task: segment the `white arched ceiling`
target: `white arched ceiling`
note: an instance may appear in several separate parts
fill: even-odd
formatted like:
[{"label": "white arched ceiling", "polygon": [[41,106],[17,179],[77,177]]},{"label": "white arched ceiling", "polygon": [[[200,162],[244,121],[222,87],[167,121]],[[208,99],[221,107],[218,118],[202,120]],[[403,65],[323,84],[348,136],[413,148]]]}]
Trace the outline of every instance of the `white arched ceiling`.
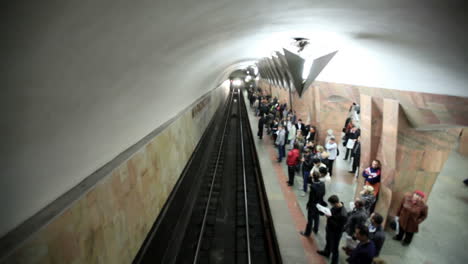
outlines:
[{"label": "white arched ceiling", "polygon": [[368,0],[364,1],[264,0],[251,1],[167,0],[163,1],[93,0],[69,1],[45,0],[41,1],[12,1],[3,9],[1,55],[2,109],[0,189],[1,210],[0,235],[4,234],[68,190],[117,155],[179,112],[200,96],[222,82],[227,68],[238,62],[269,56],[294,37],[309,37],[316,51],[339,48],[338,54],[319,76],[318,80],[463,96],[467,96],[466,20],[461,7],[448,1]]}]

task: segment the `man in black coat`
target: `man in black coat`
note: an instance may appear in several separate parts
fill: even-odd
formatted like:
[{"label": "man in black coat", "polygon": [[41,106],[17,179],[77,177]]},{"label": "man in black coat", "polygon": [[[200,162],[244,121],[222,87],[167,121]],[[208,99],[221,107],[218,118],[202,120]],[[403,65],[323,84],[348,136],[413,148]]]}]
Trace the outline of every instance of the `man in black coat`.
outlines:
[{"label": "man in black coat", "polygon": [[318,250],[317,253],[328,258],[332,254],[331,264],[338,264],[339,256],[339,245],[341,238],[347,219],[347,212],[342,202],[340,202],[337,195],[331,195],[328,200],[329,204],[332,206],[331,211],[331,215],[326,215],[327,219],[326,232],[326,245],[324,250]]},{"label": "man in black coat", "polygon": [[355,236],[359,242],[356,248],[351,252],[350,257],[346,261],[350,264],[372,264],[375,256],[375,245],[373,241],[369,239],[369,231],[366,225],[361,225],[355,229]]},{"label": "man in black coat", "polygon": [[302,119],[298,119],[298,122],[295,124],[297,132],[299,130],[301,131],[303,136],[305,137],[307,135],[308,131],[307,127],[305,125],[302,121]]},{"label": "man in black coat", "polygon": [[259,114],[262,115],[267,115],[269,111],[269,110],[267,105],[263,103],[261,103],[261,105],[259,107]]},{"label": "man in black coat", "polygon": [[374,242],[376,250],[376,257],[379,256],[381,250],[385,241],[386,236],[382,226],[383,221],[383,217],[379,214],[374,212],[371,216],[371,224],[369,227],[369,238]]},{"label": "man in black coat", "polygon": [[357,169],[358,166],[359,168],[360,160],[360,155],[361,149],[360,136],[359,136],[356,141],[351,153],[351,157],[353,157],[352,171],[349,171],[349,173],[355,173]]},{"label": "man in black coat", "polygon": [[354,203],[355,206],[353,210],[350,212],[348,214],[347,222],[345,226],[345,230],[349,236],[353,236],[355,232],[356,227],[365,224],[366,221],[368,217],[367,212],[364,206],[364,202],[360,200],[356,200]]},{"label": "man in black coat", "polygon": [[265,126],[266,119],[264,115],[262,114],[258,122],[258,135],[259,139],[262,139],[264,126]]},{"label": "man in black coat", "polygon": [[308,214],[307,217],[307,223],[305,231],[300,231],[300,234],[304,236],[310,236],[312,229],[313,224],[313,230],[316,235],[318,233],[319,223],[319,211],[316,206],[318,204],[324,205],[326,203],[322,200],[325,194],[325,184],[319,180],[318,174],[314,174],[312,177],[312,182],[310,186],[310,192],[309,199],[307,205]]}]

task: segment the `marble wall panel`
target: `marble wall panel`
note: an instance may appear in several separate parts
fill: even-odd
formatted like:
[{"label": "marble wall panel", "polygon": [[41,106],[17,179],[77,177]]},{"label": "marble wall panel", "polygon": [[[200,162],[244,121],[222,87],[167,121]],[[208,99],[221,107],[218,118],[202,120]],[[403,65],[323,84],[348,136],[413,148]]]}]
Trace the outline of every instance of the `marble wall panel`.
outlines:
[{"label": "marble wall panel", "polygon": [[468,128],[464,128],[461,134],[459,144],[458,152],[463,155],[466,156],[468,156]]},{"label": "marble wall panel", "polygon": [[382,166],[381,182],[378,201],[376,205],[376,212],[378,212],[386,219],[392,201],[393,193],[393,184],[395,179],[396,173],[397,148],[398,142],[398,134],[400,110],[399,102],[394,99],[383,99],[382,126],[382,130],[379,147],[377,154],[377,159],[381,160]]},{"label": "marble wall panel", "polygon": [[296,113],[297,117],[303,120],[303,122],[308,123],[314,123],[312,119],[312,114],[314,111],[315,105],[315,101],[313,98],[313,93],[314,92],[309,89],[305,91],[304,92],[302,96],[303,97],[299,97],[297,93],[293,93],[293,108]]},{"label": "marble wall panel", "polygon": [[[394,213],[404,193],[418,188],[429,194],[438,175],[456,142],[461,131],[461,127],[468,127],[468,98],[433,94],[349,85],[315,81],[302,98],[293,95],[294,103],[299,111],[298,115],[304,120],[307,111],[312,123],[317,126],[319,141],[329,127],[339,132],[346,118],[349,105],[353,102],[361,102],[361,119],[362,141],[361,167],[369,166],[370,160],[376,158],[381,160],[383,164],[383,187],[376,210],[385,215]],[[468,154],[468,131],[460,136],[460,144],[459,151]],[[288,93],[277,92],[278,96],[284,100],[288,100]],[[356,188],[361,189],[362,182]]]},{"label": "marble wall panel", "polygon": [[372,145],[377,145],[381,141],[374,141],[374,137],[372,137],[373,119],[375,106],[372,101],[372,97],[364,94],[360,98],[361,112],[360,110],[361,138],[361,155],[360,166],[358,174],[359,175],[356,187],[355,198],[360,197],[360,192],[364,184],[364,180],[361,176],[363,169],[367,168],[371,162],[373,158],[372,154]]},{"label": "marble wall panel", "polygon": [[[361,138],[361,160],[358,175],[361,175],[363,170],[371,165],[372,160],[379,159],[378,153],[382,151],[381,137],[382,133],[383,121],[382,114],[383,116],[383,98],[376,98],[362,93],[360,102],[361,108],[360,120]],[[364,183],[363,177],[359,179],[355,195],[357,197],[358,197]]]},{"label": "marble wall panel", "polygon": [[227,96],[228,89],[218,88],[210,93],[211,102],[206,108],[203,113],[193,118],[191,109],[185,112],[176,120],[147,144],[135,153],[126,161],[120,165],[62,213],[41,229],[34,234],[14,251],[3,263],[131,263],[138,251],[171,192],[192,152],[215,112]]},{"label": "marble wall panel", "polygon": [[[383,108],[384,102],[383,98],[376,97],[372,97],[372,108],[371,131],[371,135],[372,139],[371,140],[372,144],[370,146],[370,153],[371,159],[375,159],[381,146],[380,141],[381,143],[381,138],[383,126]],[[369,166],[371,161],[368,163],[363,165]],[[362,123],[361,128],[362,130]]]},{"label": "marble wall panel", "polygon": [[[405,91],[390,89],[365,87],[359,86],[358,88],[360,93],[367,94],[373,96],[398,100],[401,106],[407,115],[412,127],[421,129],[435,127],[442,127],[447,128],[455,126],[462,127],[468,126],[468,97],[462,97],[443,95]],[[342,84],[331,84],[338,87]]]},{"label": "marble wall panel", "polygon": [[411,192],[417,189],[424,191],[428,195],[429,195],[440,171],[441,171],[450,153],[455,146],[460,130],[459,128],[455,128],[429,131],[423,131],[413,128],[405,113],[401,112],[400,117],[398,135],[397,157],[398,157],[396,166],[397,170],[392,188],[393,196],[389,212],[390,215],[394,215],[405,192]]}]

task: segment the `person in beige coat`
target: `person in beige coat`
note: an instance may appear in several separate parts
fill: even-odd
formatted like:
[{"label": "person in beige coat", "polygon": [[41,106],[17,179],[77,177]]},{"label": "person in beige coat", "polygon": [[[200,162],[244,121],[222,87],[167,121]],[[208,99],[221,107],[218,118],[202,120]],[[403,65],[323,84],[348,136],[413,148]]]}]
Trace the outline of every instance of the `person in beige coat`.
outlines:
[{"label": "person in beige coat", "polygon": [[417,233],[419,225],[427,218],[428,212],[428,208],[424,201],[425,193],[421,191],[415,191],[412,193],[408,193],[404,196],[397,214],[399,218],[399,233],[392,239],[400,241],[404,238],[402,245],[406,246],[411,243],[414,233]]}]

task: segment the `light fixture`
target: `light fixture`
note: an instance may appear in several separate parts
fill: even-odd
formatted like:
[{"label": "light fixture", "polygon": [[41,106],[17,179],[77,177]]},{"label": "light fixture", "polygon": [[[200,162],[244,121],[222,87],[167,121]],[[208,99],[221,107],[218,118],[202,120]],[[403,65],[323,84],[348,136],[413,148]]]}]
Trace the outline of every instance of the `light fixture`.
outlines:
[{"label": "light fixture", "polygon": [[233,80],[233,85],[236,86],[240,86],[242,84],[242,80],[238,79],[234,79],[236,80]]}]

